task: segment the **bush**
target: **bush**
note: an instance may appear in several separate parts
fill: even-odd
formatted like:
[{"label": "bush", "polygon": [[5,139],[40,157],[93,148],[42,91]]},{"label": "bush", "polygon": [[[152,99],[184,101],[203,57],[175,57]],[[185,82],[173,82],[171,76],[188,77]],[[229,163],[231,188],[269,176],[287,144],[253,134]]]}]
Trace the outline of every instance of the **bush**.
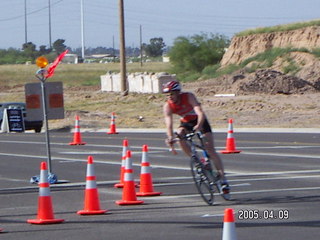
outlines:
[{"label": "bush", "polygon": [[175,39],[174,44],[169,53],[170,60],[173,65],[173,70],[178,73],[187,72],[195,72],[200,73],[206,66],[211,65],[218,64],[222,58],[224,53],[230,42],[227,38],[221,35],[214,35],[202,34],[200,35],[195,35],[191,37],[179,37]]}]

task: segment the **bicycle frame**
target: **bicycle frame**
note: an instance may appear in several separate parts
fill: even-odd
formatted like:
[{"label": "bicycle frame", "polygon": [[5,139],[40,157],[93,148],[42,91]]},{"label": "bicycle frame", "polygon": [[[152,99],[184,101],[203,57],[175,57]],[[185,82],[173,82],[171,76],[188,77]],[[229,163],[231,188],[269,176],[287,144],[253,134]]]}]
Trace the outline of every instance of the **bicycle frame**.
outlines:
[{"label": "bicycle frame", "polygon": [[[203,135],[201,132],[191,132],[193,133],[186,134],[186,136],[182,138],[184,138],[189,142],[191,149],[192,155],[196,155],[197,151],[197,148],[202,150],[202,152],[205,158],[209,159],[209,156],[204,146],[203,139],[204,136]],[[197,136],[200,141],[201,145],[197,144],[193,141],[193,138],[196,134]]]},{"label": "bicycle frame", "polygon": [[[186,140],[190,146],[192,154],[190,164],[192,174],[194,181],[199,193],[205,202],[209,205],[213,205],[214,201],[214,185],[218,190],[217,181],[215,175],[212,170],[212,166],[207,152],[204,145],[202,133],[198,132],[192,132],[185,135],[186,136],[181,136],[177,135],[180,140]],[[200,142],[200,144],[196,143],[192,137],[196,136]],[[200,157],[198,154],[198,150],[201,150],[202,155]]]},{"label": "bicycle frame", "polygon": [[[190,165],[192,174],[194,181],[199,193],[205,202],[209,205],[213,205],[214,201],[214,195],[215,191],[214,188],[216,188],[219,194],[226,200],[230,200],[230,193],[224,194],[222,190],[221,180],[215,169],[212,166],[210,159],[210,157],[205,148],[204,139],[204,135],[200,132],[192,132],[180,137],[180,135],[176,133],[177,137],[173,142],[173,143],[179,140],[186,140],[191,150],[191,158]],[[201,144],[196,143],[194,139],[193,139],[196,135]],[[177,154],[173,146],[171,146],[171,151],[175,154]],[[197,150],[201,150],[201,155],[200,157]]]}]

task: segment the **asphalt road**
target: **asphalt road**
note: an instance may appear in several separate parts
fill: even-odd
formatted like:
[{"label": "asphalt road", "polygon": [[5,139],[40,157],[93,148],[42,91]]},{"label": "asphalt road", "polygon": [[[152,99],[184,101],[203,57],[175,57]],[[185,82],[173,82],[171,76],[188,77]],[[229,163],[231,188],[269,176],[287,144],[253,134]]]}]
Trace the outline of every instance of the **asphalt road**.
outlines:
[{"label": "asphalt road", "polygon": [[[105,133],[82,133],[82,139],[88,144],[81,146],[69,146],[74,134],[50,132],[52,163],[52,172],[58,176],[60,183],[50,187],[55,217],[65,219],[65,223],[48,225],[33,225],[25,222],[29,219],[33,219],[37,217],[38,187],[29,183],[31,177],[39,174],[40,162],[47,161],[47,157],[44,134],[24,133],[0,134],[0,227],[4,230],[0,235],[0,239],[30,239],[34,240],[53,239],[72,239],[82,240],[121,239],[126,240],[151,239],[222,239],[223,221],[223,213],[226,208],[233,208],[235,212],[236,232],[238,239],[258,239],[262,240],[277,239],[319,239],[320,215],[319,209],[320,191],[320,134],[306,133],[235,133],[237,148],[243,151],[239,154],[222,155],[229,181],[231,185],[233,201],[224,201],[220,196],[216,196],[216,204],[208,207],[197,193],[191,178],[188,160],[181,151],[176,157],[169,153],[164,143],[164,133],[122,133],[115,135],[109,135]],[[128,139],[134,165],[134,177],[138,182],[140,173],[141,149],[143,144],[150,146],[148,155],[152,168],[154,190],[164,192],[160,197],[138,197],[145,204],[129,206],[119,206],[114,202],[122,199],[122,190],[112,186],[119,181],[122,148],[122,140]],[[93,155],[101,208],[109,211],[105,215],[80,216],[75,213],[84,208],[84,188],[88,155]],[[216,150],[224,149],[226,137],[225,133],[216,133]]]}]

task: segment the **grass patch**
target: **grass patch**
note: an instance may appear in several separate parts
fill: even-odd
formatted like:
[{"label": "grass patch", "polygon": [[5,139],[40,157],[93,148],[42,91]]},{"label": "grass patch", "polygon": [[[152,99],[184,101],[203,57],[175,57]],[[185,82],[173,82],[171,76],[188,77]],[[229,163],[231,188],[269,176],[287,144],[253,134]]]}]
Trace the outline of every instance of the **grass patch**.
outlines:
[{"label": "grass patch", "polygon": [[[61,64],[56,68],[55,75],[47,81],[59,81],[63,82],[65,86],[89,86],[100,85],[100,76],[105,74],[109,71],[116,72],[120,72],[120,63],[111,63],[105,64],[93,63],[91,64]],[[27,83],[40,81],[34,76],[38,68],[35,64],[31,65],[0,65],[0,85],[3,87],[7,86],[10,87],[18,85],[23,85]],[[169,72],[170,74],[171,65],[170,63],[154,62],[152,63],[143,63],[143,66],[140,66],[140,63],[133,63],[127,64],[127,73],[140,72]]]},{"label": "grass patch", "polygon": [[320,26],[320,20],[313,20],[311,21],[306,22],[290,23],[292,24],[279,25],[268,27],[259,28],[246,30],[238,33],[235,36],[239,37],[244,36],[246,36],[254,34],[258,34],[269,33],[278,32],[289,31],[298,29],[306,27],[315,26]]}]

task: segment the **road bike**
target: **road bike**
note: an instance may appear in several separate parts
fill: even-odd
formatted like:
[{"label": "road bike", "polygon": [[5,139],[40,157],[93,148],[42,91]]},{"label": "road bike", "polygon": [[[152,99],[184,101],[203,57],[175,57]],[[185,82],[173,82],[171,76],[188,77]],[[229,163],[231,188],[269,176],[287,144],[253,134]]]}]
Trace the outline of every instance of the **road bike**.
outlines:
[{"label": "road bike", "polygon": [[[230,193],[223,193],[221,184],[221,180],[219,176],[218,172],[213,169],[209,156],[205,148],[204,144],[204,140],[205,136],[200,132],[192,132],[180,137],[176,132],[177,137],[173,141],[176,142],[182,140],[186,140],[190,147],[192,155],[190,163],[191,171],[196,187],[199,193],[205,202],[209,205],[214,205],[214,198],[215,190],[226,200],[230,200]],[[173,145],[171,150],[176,154]]]}]

